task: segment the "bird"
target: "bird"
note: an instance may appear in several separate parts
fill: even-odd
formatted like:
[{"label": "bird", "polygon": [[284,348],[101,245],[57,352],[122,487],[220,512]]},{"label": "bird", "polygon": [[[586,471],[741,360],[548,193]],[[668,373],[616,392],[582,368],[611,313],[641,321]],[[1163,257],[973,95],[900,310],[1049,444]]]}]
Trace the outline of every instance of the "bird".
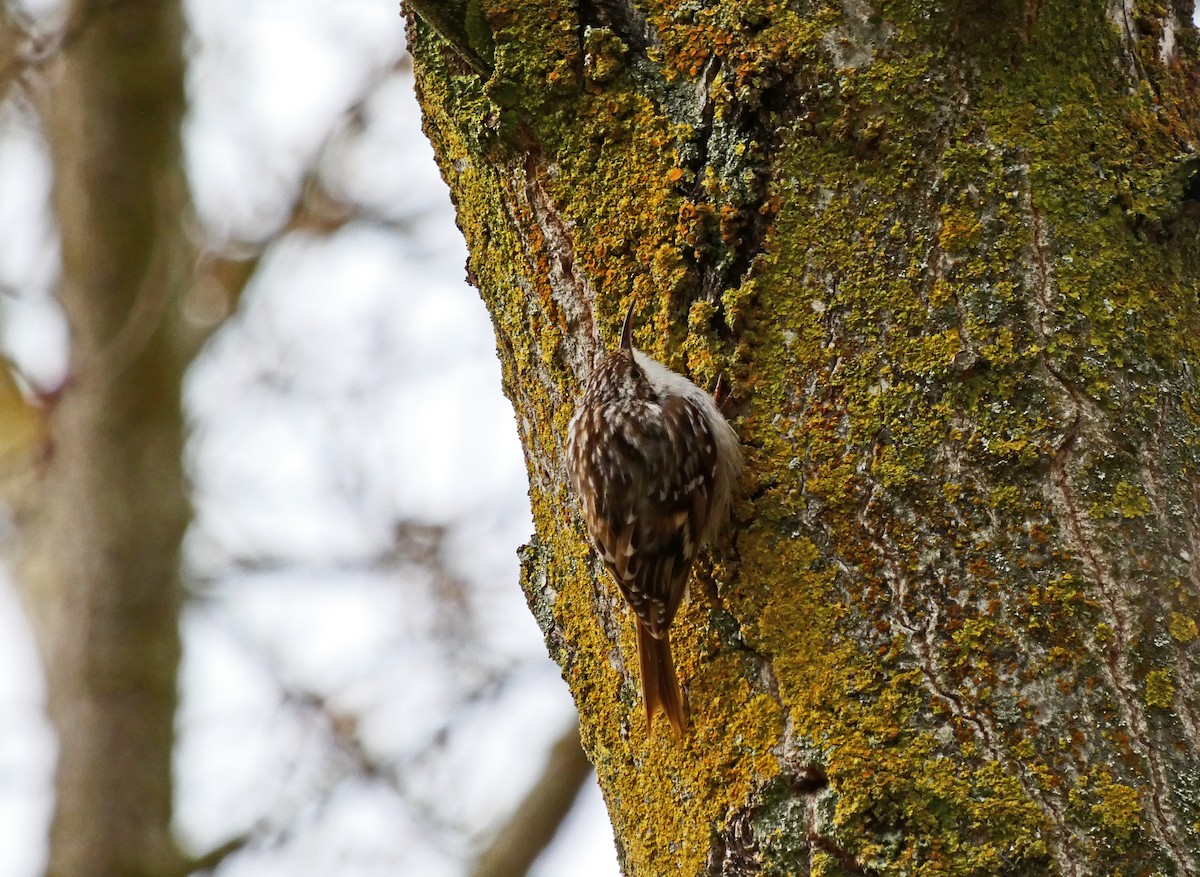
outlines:
[{"label": "bird", "polygon": [[567,466],[590,541],[635,615],[641,689],[648,731],[661,710],[678,738],[687,727],[686,707],[671,655],[670,628],[687,591],[691,570],[701,546],[714,540],[728,518],[733,489],[744,468],[738,438],[710,393],[632,346],[634,304],[630,305],[623,322],[619,344],[594,367],[568,427]]}]

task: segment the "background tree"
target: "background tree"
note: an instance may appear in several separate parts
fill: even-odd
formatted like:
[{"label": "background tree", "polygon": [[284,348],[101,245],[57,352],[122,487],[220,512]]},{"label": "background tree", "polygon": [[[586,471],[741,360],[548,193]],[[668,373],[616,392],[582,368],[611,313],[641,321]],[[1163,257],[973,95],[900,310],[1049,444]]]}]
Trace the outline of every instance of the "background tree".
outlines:
[{"label": "background tree", "polygon": [[182,21],[178,4],[115,5],[79,2],[71,10],[67,44],[48,72],[40,108],[49,130],[56,173],[54,195],[64,269],[58,296],[74,339],[67,380],[48,405],[36,482],[18,496],[14,512],[23,537],[16,570],[47,672],[48,714],[59,734],[49,874],[183,874],[182,858],[171,838],[171,759],[179,658],[180,544],[189,515],[183,487],[181,378],[200,336],[182,319],[192,257],[183,226],[179,126],[183,110]]},{"label": "background tree", "polygon": [[[687,4],[518,0],[447,5],[407,2],[425,120],[471,251],[469,267],[492,313],[526,453],[537,536],[523,557],[526,595],[581,709],[583,745],[599,772],[626,874],[1200,874],[1200,705],[1196,690],[1200,601],[1197,239],[1196,42],[1191,3],[725,3]],[[562,467],[565,428],[582,381],[632,299],[640,310],[639,345],[702,383],[726,373],[749,469],[731,538],[714,552],[672,637],[694,724],[684,742],[646,732],[636,700],[632,622],[587,551]]]}]

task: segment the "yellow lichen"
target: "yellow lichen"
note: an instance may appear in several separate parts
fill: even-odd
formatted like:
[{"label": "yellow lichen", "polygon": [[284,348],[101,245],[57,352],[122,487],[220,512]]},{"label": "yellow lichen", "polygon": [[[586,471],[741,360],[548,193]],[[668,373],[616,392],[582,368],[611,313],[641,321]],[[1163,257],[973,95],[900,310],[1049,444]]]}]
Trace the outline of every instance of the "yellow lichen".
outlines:
[{"label": "yellow lichen", "polygon": [[1200,631],[1195,618],[1176,612],[1171,612],[1168,624],[1168,630],[1173,639],[1180,643],[1187,643],[1195,639]]},{"label": "yellow lichen", "polygon": [[1171,707],[1175,693],[1175,688],[1172,671],[1165,669],[1158,669],[1147,674],[1145,688],[1145,700],[1148,706],[1166,709]]},{"label": "yellow lichen", "polygon": [[1128,785],[1115,781],[1107,770],[1097,768],[1088,775],[1088,796],[1091,801],[1089,811],[1099,828],[1105,832],[1109,841],[1118,848],[1128,842],[1133,834],[1143,827],[1143,807],[1138,790]]}]

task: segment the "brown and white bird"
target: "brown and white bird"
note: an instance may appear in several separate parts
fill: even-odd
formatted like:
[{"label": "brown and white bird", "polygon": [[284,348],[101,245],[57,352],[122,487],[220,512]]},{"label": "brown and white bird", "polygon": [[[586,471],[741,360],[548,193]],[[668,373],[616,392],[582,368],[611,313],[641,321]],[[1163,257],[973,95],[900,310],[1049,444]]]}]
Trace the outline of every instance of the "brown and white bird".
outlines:
[{"label": "brown and white bird", "polygon": [[637,637],[642,693],[649,727],[660,708],[678,735],[686,728],[685,706],[671,656],[669,629],[685,594],[691,568],[702,544],[712,540],[727,518],[732,489],[743,468],[738,438],[709,393],[631,346],[633,306],[625,317],[619,346],[595,367],[569,427],[567,455],[571,481],[580,500],[587,530],[596,549],[637,618]]}]

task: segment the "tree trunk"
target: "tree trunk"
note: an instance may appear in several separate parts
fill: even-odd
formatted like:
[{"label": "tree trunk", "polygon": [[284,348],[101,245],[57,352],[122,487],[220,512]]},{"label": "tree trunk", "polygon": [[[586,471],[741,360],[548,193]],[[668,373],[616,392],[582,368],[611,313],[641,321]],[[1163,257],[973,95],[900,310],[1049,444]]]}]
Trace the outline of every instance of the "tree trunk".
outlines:
[{"label": "tree trunk", "polygon": [[[526,449],[537,534],[523,555],[526,594],[580,707],[583,741],[605,793],[625,874],[1200,875],[1200,437],[1198,260],[1197,39],[1190,2],[831,3],[484,0],[430,29],[410,1],[410,34],[426,121],[471,251],[469,270],[493,315],[505,376]],[[633,620],[588,550],[562,462],[566,425],[594,357],[612,345],[628,301],[638,302],[637,345],[704,385],[722,373],[733,380],[730,413],[750,463],[728,538],[701,567],[671,639],[692,712],[686,739],[646,731],[637,697]]]},{"label": "tree trunk", "polygon": [[48,437],[39,466],[14,500],[20,535],[15,570],[46,668],[49,714],[58,736],[58,761],[48,874],[66,877],[179,874],[184,866],[171,837],[171,758],[179,657],[180,543],[189,514],[183,486],[180,387],[183,370],[196,339],[180,316],[194,255],[183,232],[188,200],[180,163],[179,124],[183,110],[182,17],[177,2],[110,3],[78,1],[72,8],[60,58],[50,63],[38,97],[54,162],[54,206],[61,234],[63,270],[59,295],[71,332],[70,375],[48,414]]}]

